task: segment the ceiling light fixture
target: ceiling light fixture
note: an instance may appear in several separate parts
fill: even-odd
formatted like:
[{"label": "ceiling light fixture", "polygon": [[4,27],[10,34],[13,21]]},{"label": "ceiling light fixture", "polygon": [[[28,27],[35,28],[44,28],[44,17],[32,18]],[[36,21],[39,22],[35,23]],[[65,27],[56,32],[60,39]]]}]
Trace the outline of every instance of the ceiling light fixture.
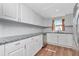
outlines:
[{"label": "ceiling light fixture", "polygon": [[59,12],[59,9],[56,9],[56,12]]}]

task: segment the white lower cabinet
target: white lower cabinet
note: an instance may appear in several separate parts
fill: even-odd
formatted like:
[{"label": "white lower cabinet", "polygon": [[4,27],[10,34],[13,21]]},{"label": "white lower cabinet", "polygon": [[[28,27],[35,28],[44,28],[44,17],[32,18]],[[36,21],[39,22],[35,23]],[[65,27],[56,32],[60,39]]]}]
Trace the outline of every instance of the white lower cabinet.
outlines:
[{"label": "white lower cabinet", "polygon": [[26,55],[29,56],[34,56],[42,47],[43,46],[42,35],[37,35],[39,36],[35,36],[31,38],[26,39]]},{"label": "white lower cabinet", "polygon": [[42,35],[37,35],[39,36],[36,36],[32,39],[34,39],[34,46],[33,46],[35,51],[34,54],[35,55],[42,47],[43,46]]},{"label": "white lower cabinet", "polygon": [[29,38],[27,39],[26,40],[26,51],[25,49],[26,53],[25,51],[26,55],[27,56],[32,56],[33,54],[32,42],[33,44],[32,39],[33,38]]},{"label": "white lower cabinet", "polygon": [[[42,35],[39,35],[29,38],[18,41],[10,43],[5,44],[5,56],[34,56],[42,47],[43,46]],[[0,55],[4,55],[4,45],[1,45],[0,48]]]},{"label": "white lower cabinet", "polygon": [[73,43],[73,41],[72,34],[59,34],[58,43],[58,44],[62,46],[70,48],[68,47],[72,47]]},{"label": "white lower cabinet", "polygon": [[67,46],[72,47],[73,47],[73,41],[74,43],[72,35],[68,35],[66,36],[65,36],[67,40]]},{"label": "white lower cabinet", "polygon": [[52,44],[57,45],[57,38],[58,36],[59,35],[55,34],[49,33],[51,34],[47,34],[47,42],[48,44]]},{"label": "white lower cabinet", "polygon": [[17,50],[7,54],[9,55],[7,56],[24,56],[25,54],[24,48],[21,48]]},{"label": "white lower cabinet", "polygon": [[4,56],[4,45],[0,45],[0,56]]},{"label": "white lower cabinet", "polygon": [[67,42],[68,38],[66,38],[66,36],[62,34],[59,34],[58,43],[58,45],[65,46],[67,46]]},{"label": "white lower cabinet", "polygon": [[54,33],[51,33],[47,34],[47,40],[48,44],[56,45],[64,47],[71,48],[73,47],[73,41],[72,34],[58,34]]},{"label": "white lower cabinet", "polygon": [[12,42],[12,43],[5,44],[5,55],[8,56],[24,56],[25,54],[25,40],[21,40],[21,41]]}]

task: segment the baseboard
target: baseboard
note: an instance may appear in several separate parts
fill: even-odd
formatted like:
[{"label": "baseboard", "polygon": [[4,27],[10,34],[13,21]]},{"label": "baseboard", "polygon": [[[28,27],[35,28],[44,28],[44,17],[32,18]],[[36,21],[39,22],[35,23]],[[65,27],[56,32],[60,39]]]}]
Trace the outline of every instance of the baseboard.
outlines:
[{"label": "baseboard", "polygon": [[49,43],[47,44],[58,46],[66,48],[74,49],[73,48],[72,46],[68,46],[57,44],[53,44]]}]

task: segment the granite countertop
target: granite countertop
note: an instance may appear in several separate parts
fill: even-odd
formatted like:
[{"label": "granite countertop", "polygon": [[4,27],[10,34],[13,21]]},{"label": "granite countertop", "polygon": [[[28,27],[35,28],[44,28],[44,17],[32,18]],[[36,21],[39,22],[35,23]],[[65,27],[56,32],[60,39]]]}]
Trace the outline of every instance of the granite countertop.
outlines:
[{"label": "granite countertop", "polygon": [[0,45],[8,43],[17,41],[21,40],[32,37],[38,35],[43,34],[41,31],[40,33],[36,33],[30,34],[20,35],[7,37],[0,38]]},{"label": "granite countertop", "polygon": [[62,34],[72,34],[74,33],[62,32],[42,32],[45,33],[51,33]]},{"label": "granite countertop", "polygon": [[0,38],[0,45],[5,44],[12,42],[18,41],[21,40],[35,36],[42,34],[52,33],[61,34],[73,34],[71,33],[59,32],[41,32],[37,33],[29,34],[19,35],[7,37],[4,37]]}]

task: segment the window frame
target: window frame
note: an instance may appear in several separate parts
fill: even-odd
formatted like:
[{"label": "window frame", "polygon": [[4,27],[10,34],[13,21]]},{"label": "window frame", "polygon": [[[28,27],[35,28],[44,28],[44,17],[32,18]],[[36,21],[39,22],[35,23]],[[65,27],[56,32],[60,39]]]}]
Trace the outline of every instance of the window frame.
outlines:
[{"label": "window frame", "polygon": [[[57,25],[55,25],[55,20],[59,20],[57,19],[52,19],[52,31],[56,32],[54,31],[60,32],[61,30],[61,32],[65,30],[64,22],[64,18],[60,19],[62,23],[63,24]],[[61,26],[63,28],[60,30],[56,30],[55,26],[56,27],[57,26]]]}]

